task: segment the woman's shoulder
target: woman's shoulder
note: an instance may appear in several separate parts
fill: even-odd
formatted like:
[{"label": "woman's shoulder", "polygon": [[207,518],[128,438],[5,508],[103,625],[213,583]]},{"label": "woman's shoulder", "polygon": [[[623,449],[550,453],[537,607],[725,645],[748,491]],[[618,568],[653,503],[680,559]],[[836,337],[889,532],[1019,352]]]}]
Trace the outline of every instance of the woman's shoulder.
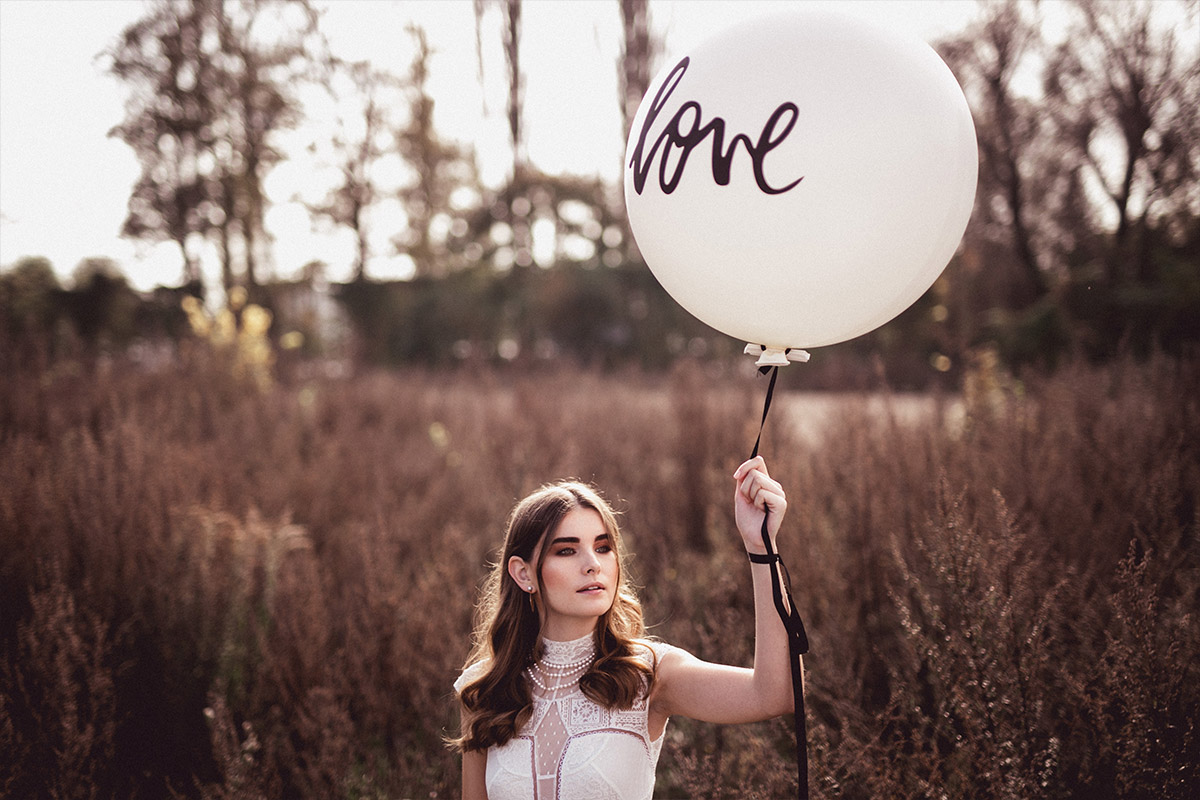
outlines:
[{"label": "woman's shoulder", "polygon": [[491,658],[485,658],[471,664],[464,668],[462,672],[454,682],[453,686],[456,694],[461,694],[463,688],[484,675],[491,661]]},{"label": "woman's shoulder", "polygon": [[645,637],[634,640],[633,645],[634,654],[649,666],[656,667],[665,658],[675,653],[685,654],[684,650],[655,637]]}]

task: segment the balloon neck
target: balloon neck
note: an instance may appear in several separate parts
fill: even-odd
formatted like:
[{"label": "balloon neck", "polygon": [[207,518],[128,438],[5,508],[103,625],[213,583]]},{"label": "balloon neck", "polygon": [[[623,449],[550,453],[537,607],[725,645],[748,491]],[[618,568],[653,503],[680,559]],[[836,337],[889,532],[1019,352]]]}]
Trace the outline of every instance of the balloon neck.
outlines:
[{"label": "balloon neck", "polygon": [[780,348],[751,344],[746,344],[744,354],[759,356],[755,364],[759,367],[786,366],[790,362],[809,362],[810,354],[804,350],[793,348]]}]

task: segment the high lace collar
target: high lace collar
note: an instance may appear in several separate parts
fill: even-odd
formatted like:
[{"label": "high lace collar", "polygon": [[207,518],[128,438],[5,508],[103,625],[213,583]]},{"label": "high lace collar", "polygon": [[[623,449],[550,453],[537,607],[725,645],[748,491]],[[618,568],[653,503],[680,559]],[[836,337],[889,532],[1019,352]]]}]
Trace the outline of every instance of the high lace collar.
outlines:
[{"label": "high lace collar", "polygon": [[590,633],[582,637],[569,641],[556,641],[544,638],[542,640],[542,653],[541,662],[547,665],[560,666],[571,665],[586,659],[595,654],[595,643],[594,634]]}]

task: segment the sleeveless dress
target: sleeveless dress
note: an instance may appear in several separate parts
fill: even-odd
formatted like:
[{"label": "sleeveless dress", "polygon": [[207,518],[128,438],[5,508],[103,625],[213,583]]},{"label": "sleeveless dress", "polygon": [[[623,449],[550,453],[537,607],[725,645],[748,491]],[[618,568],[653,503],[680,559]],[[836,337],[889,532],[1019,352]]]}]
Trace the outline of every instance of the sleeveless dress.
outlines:
[{"label": "sleeveless dress", "polygon": [[[651,740],[648,727],[648,701],[643,694],[630,709],[608,709],[585,697],[577,681],[543,681],[545,687],[532,681],[533,713],[514,738],[502,746],[487,748],[486,783],[489,800],[651,800],[656,767],[664,736]],[[575,664],[586,663],[594,647],[591,635],[570,642],[545,640],[541,663],[552,671],[569,672]],[[652,667],[671,647],[657,642],[638,642],[639,658]],[[456,693],[483,673],[487,662],[478,662],[466,668],[454,684]]]}]

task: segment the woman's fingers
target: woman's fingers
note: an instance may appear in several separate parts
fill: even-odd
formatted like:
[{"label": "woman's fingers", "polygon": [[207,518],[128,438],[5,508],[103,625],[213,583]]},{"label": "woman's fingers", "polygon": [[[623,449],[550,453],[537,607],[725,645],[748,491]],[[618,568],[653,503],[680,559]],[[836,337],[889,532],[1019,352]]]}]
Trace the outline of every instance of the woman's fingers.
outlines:
[{"label": "woman's fingers", "polygon": [[779,511],[786,507],[786,499],[782,492],[776,492],[761,488],[747,496],[753,506],[760,509],[768,509],[772,511]]},{"label": "woman's fingers", "polygon": [[739,468],[739,472],[735,474],[735,478],[738,482],[739,489],[749,496],[751,492],[766,490],[783,495],[783,489],[781,484],[770,477],[766,470],[765,465],[754,465],[750,462],[746,462],[743,466],[751,465],[746,469]]},{"label": "woman's fingers", "polygon": [[[759,527],[764,518],[768,520],[769,535],[774,539],[787,508],[786,494],[781,484],[770,477],[763,459],[757,456],[740,465],[734,475],[736,481],[735,512],[739,530],[748,547],[761,546]],[[765,513],[768,517],[759,517]]]},{"label": "woman's fingers", "polygon": [[750,503],[756,507],[778,510],[786,505],[786,495],[781,485],[762,470],[752,468],[739,479],[738,490]]},{"label": "woman's fingers", "polygon": [[760,455],[741,463],[733,475],[738,485],[738,491],[754,504],[758,505],[754,494],[765,489],[782,496],[783,492],[782,485],[770,478],[765,461]]},{"label": "woman's fingers", "polygon": [[734,474],[734,479],[740,481],[743,476],[748,472],[752,470],[757,469],[769,477],[765,461],[762,456],[757,456],[744,462],[738,467]]}]

